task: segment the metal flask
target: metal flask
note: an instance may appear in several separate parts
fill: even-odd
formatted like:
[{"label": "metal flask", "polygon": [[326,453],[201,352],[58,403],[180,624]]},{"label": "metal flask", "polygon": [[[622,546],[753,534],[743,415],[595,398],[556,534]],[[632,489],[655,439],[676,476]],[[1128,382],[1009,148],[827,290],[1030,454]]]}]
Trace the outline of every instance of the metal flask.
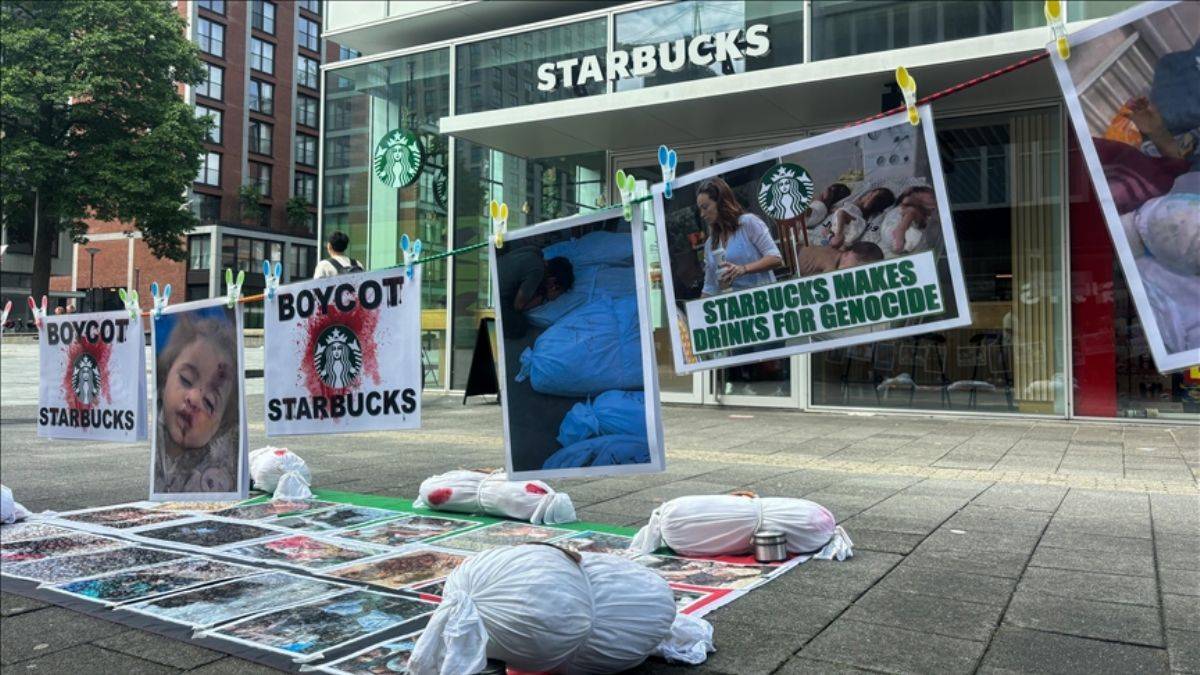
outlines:
[{"label": "metal flask", "polygon": [[778,531],[764,530],[755,533],[753,537],[755,559],[760,563],[778,562],[786,560],[788,556],[786,544],[786,537],[784,533]]}]

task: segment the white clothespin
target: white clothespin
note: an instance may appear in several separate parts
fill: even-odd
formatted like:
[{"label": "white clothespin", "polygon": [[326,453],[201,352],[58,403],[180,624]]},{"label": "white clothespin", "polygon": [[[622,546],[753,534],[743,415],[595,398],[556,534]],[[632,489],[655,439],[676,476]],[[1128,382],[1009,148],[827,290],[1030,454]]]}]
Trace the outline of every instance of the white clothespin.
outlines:
[{"label": "white clothespin", "polygon": [[896,68],[895,75],[896,82],[902,93],[907,111],[908,119],[911,125],[915,126],[919,124],[920,120],[916,104],[916,94],[917,86],[915,80],[903,65]]},{"label": "white clothespin", "polygon": [[161,295],[159,293],[159,287],[156,281],[151,283],[150,289],[152,294],[152,307],[151,311],[153,318],[157,318],[161,316],[163,310],[169,302],[169,298],[172,290],[171,284],[166,284]]},{"label": "white clothespin", "polygon": [[42,297],[40,309],[32,296],[27,297],[28,305],[32,313],[34,319],[35,325],[38,330],[42,329],[47,312],[48,299],[44,294]]},{"label": "white clothespin", "polygon": [[1046,0],[1044,4],[1044,14],[1054,36],[1058,52],[1062,59],[1067,60],[1070,56],[1070,48],[1067,36],[1065,4],[1060,0]]},{"label": "white clothespin", "polygon": [[658,159],[662,173],[664,185],[663,197],[667,199],[672,199],[672,182],[676,176],[677,158],[677,154],[675,150],[668,148],[665,144],[658,147]]},{"label": "white clothespin", "polygon": [[235,283],[232,268],[226,268],[225,274],[225,278],[227,289],[227,307],[232,308],[239,299],[242,285],[245,275],[245,271],[239,271]]},{"label": "white clothespin", "polygon": [[419,260],[422,249],[422,244],[421,239],[411,240],[407,234],[403,234],[400,241],[400,246],[403,256],[403,262],[407,278],[411,279],[413,276],[413,266]]},{"label": "white clothespin", "polygon": [[615,179],[621,199],[623,208],[623,217],[628,221],[632,222],[633,218],[633,201],[636,197],[637,189],[637,179],[631,174],[627,174],[622,170],[618,169],[616,173]]},{"label": "white clothespin", "polygon": [[125,307],[125,309],[129,311],[131,319],[136,319],[140,313],[139,298],[139,292],[135,289],[131,289],[127,290],[122,288],[117,292]]},{"label": "white clothespin", "polygon": [[282,262],[275,262],[273,270],[270,261],[263,260],[263,271],[265,283],[265,296],[267,300],[274,300],[275,298],[282,274]]},{"label": "white clothespin", "polygon": [[502,248],[504,244],[504,240],[507,228],[508,211],[508,207],[506,203],[502,203],[492,200],[489,205],[489,210],[492,226],[492,235],[496,248]]}]

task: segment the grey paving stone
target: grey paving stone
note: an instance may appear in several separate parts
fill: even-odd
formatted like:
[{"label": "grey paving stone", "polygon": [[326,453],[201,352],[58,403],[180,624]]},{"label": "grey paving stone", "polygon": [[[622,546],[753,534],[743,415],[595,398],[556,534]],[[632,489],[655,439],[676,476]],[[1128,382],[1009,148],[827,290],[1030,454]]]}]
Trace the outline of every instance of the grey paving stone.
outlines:
[{"label": "grey paving stone", "polygon": [[813,560],[799,566],[771,583],[767,588],[778,592],[782,595],[792,594],[796,597],[818,596],[849,601],[856,598],[872,586],[901,560],[901,556],[885,553],[865,551],[856,553],[853,557],[841,562]]},{"label": "grey paving stone", "polygon": [[911,552],[923,539],[925,535],[870,529],[853,525],[854,519],[850,519],[844,526],[854,543],[855,550],[875,551],[893,553],[905,555]]},{"label": "grey paving stone", "polygon": [[[750,675],[774,671],[845,610],[848,604],[846,600],[810,596],[805,599],[803,612],[795,612],[793,603],[785,596],[751,592],[737,602],[716,611],[708,617],[713,625],[717,652],[709,656],[708,667],[718,670]],[[753,645],[753,649],[746,649],[745,645]]]},{"label": "grey paving stone", "polygon": [[1101,602],[1026,592],[1018,588],[1004,616],[1005,624],[1040,630],[1134,644],[1162,647],[1162,626],[1157,607]]},{"label": "grey paving stone", "polygon": [[1030,562],[1030,566],[1047,567],[1093,572],[1123,574],[1137,576],[1154,577],[1154,565],[1152,557],[1132,554],[1074,550],[1042,545],[1037,548]]},{"label": "grey paving stone", "polygon": [[1167,635],[1168,649],[1171,667],[1172,671],[1187,673],[1200,673],[1200,632],[1168,630]]},{"label": "grey paving stone", "polygon": [[973,603],[921,594],[886,590],[875,587],[845,612],[845,619],[898,627],[936,635],[961,638],[986,642],[997,624],[1002,610],[999,606]]},{"label": "grey paving stone", "polygon": [[717,495],[726,494],[737,487],[738,483],[734,482],[724,482],[689,480],[681,480],[628,493],[618,498],[620,500],[633,500],[659,504],[677,497],[696,495]]},{"label": "grey paving stone", "polygon": [[1200,596],[1200,571],[1165,569],[1159,568],[1159,577],[1162,594],[1168,594],[1194,596]]},{"label": "grey paving stone", "polygon": [[877,515],[869,513],[860,513],[847,520],[843,523],[848,529],[852,527],[918,535],[922,538],[937,529],[944,519],[936,517],[897,516]]},{"label": "grey paving stone", "polygon": [[1051,518],[1049,513],[1004,507],[981,506],[973,504],[952,516],[944,525],[950,528],[1009,534],[1021,534],[1033,536],[1040,536]]},{"label": "grey paving stone", "polygon": [[980,575],[1003,577],[1017,579],[1025,568],[1029,558],[1028,553],[1021,551],[1009,551],[958,549],[923,549],[919,547],[905,559],[903,566],[931,569],[941,569]]},{"label": "grey paving stone", "polygon": [[9,593],[0,593],[0,617],[9,617],[47,607],[47,603],[15,594]]},{"label": "grey paving stone", "polygon": [[225,654],[143,631],[133,630],[110,637],[95,641],[96,646],[134,656],[163,665],[186,670],[223,658]]},{"label": "grey paving stone", "polygon": [[124,675],[158,675],[179,672],[172,668],[124,654],[85,644],[50,653],[40,657],[24,661],[5,669],[6,672],[41,673],[53,674],[62,673],[120,673]]},{"label": "grey paving stone", "polygon": [[1115,643],[1025,629],[1002,626],[995,635],[984,658],[980,673],[1060,673],[1064,675],[1094,675],[1098,673],[1166,673],[1169,669],[1166,650],[1147,647]]},{"label": "grey paving stone", "polygon": [[1038,537],[1022,534],[1012,534],[975,530],[965,530],[952,527],[949,522],[941,527],[922,542],[917,550],[951,550],[994,551],[1027,555],[1038,545]]},{"label": "grey paving stone", "polygon": [[875,590],[915,593],[987,605],[999,608],[1006,606],[1016,585],[1016,580],[999,577],[970,574],[939,569],[929,569],[900,565],[887,574],[876,586]]},{"label": "grey paving stone", "polygon": [[873,673],[878,671],[867,670],[844,664],[821,661],[809,658],[793,657],[786,662],[779,670],[775,671],[775,675],[811,675],[815,673],[820,673],[824,675],[857,675],[865,673]]},{"label": "grey paving stone", "polygon": [[0,663],[7,664],[27,659],[44,656],[50,653],[127,631],[127,629],[117,624],[90,617],[70,610],[56,607],[49,607],[38,611],[5,618],[3,622],[3,637],[0,641]]},{"label": "grey paving stone", "polygon": [[837,621],[818,636],[797,655],[801,657],[840,663],[888,672],[928,674],[945,672],[964,673],[973,671],[985,647],[985,643],[928,634],[922,632],[853,621],[844,618]]},{"label": "grey paving stone", "polygon": [[1178,534],[1165,533],[1156,535],[1154,542],[1159,565],[1166,568],[1200,571],[1200,536],[1189,536]]},{"label": "grey paving stone", "polygon": [[1143,605],[1153,607],[1158,607],[1158,592],[1153,578],[1058,569],[1031,566],[1026,571],[1019,583],[1018,592],[1061,596],[1096,601]]},{"label": "grey paving stone", "polygon": [[1048,531],[1041,538],[1041,545],[1075,550],[1092,551],[1141,556],[1148,556],[1152,554],[1153,548],[1152,541],[1148,539],[1129,537],[1113,537],[1093,533],[1068,531],[1059,528]]},{"label": "grey paving stone", "polygon": [[275,675],[281,671],[263,665],[229,656],[204,665],[187,672],[194,675]]},{"label": "grey paving stone", "polygon": [[1196,631],[1200,631],[1200,597],[1181,595],[1164,594],[1163,598],[1165,619],[1168,629]]}]

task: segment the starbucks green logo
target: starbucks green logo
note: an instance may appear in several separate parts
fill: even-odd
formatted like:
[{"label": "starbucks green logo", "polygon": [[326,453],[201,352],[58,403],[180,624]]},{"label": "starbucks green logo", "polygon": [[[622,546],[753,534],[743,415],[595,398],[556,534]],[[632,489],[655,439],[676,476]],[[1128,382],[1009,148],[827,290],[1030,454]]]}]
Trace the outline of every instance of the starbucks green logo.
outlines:
[{"label": "starbucks green logo", "polygon": [[758,194],[758,201],[763,210],[774,220],[785,220],[797,218],[807,207],[812,198],[814,183],[807,171],[799,165],[785,163],[773,167],[762,177]]},{"label": "starbucks green logo", "polygon": [[345,325],[332,326],[321,332],[314,347],[313,366],[318,376],[325,385],[332,388],[343,388],[351,386],[358,382],[363,363],[362,350],[357,335]]},{"label": "starbucks green logo", "polygon": [[424,165],[424,149],[420,141],[414,133],[396,129],[385,135],[378,143],[374,155],[374,171],[377,178],[386,185],[396,188],[402,188],[412,184],[418,177]]},{"label": "starbucks green logo", "polygon": [[78,403],[83,406],[89,406],[97,403],[101,384],[100,370],[96,361],[91,355],[84,353],[77,357],[72,365],[71,387]]}]

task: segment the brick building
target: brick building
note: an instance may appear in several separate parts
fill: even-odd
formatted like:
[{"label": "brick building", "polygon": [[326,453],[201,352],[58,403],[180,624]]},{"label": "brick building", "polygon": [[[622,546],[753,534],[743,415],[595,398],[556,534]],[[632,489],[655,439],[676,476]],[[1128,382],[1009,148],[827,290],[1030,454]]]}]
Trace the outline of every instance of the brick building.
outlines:
[{"label": "brick building", "polygon": [[[173,302],[211,297],[224,292],[223,269],[245,270],[244,294],[258,293],[264,284],[260,266],[265,259],[284,262],[284,282],[310,277],[318,254],[316,216],[321,63],[358,55],[322,38],[321,0],[179,0],[174,4],[188,23],[188,35],[199,47],[209,78],[197,86],[182,87],[181,93],[200,116],[209,115],[214,121],[199,173],[190,190],[191,205],[200,223],[186,238],[187,260],[179,262],[154,257],[135,228],[120,222],[89,222],[88,243],[73,245],[74,274],[52,278],[52,290],[81,292],[81,308],[112,309],[120,306],[118,288],[132,285],[147,299],[151,281],[173,285]],[[258,187],[260,217],[247,214],[240,191],[245,184]],[[295,197],[305,200],[307,218],[288,217],[288,202]],[[246,327],[261,327],[261,306],[247,306]]]}]

